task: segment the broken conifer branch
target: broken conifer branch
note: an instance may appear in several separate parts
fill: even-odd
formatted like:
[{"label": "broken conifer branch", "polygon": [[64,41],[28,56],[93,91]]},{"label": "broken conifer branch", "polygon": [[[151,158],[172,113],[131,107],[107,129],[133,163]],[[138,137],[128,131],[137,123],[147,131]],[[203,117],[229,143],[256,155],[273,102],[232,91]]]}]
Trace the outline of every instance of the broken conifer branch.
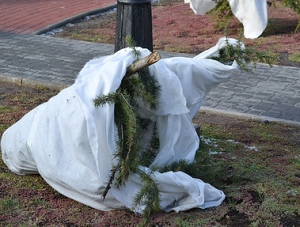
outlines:
[{"label": "broken conifer branch", "polygon": [[141,53],[134,47],[132,51],[135,58],[135,62],[126,68],[126,74],[117,90],[106,95],[99,95],[93,100],[96,107],[106,104],[114,104],[114,118],[118,133],[118,138],[116,141],[116,148],[114,158],[118,161],[112,167],[109,176],[107,184],[101,197],[104,201],[111,187],[117,188],[125,185],[128,179],[131,174],[137,174],[143,178],[142,181],[143,186],[135,203],[133,209],[138,205],[146,205],[147,209],[144,213],[145,216],[149,216],[153,212],[157,211],[157,204],[159,204],[159,193],[158,186],[153,181],[151,177],[152,173],[143,173],[140,169],[141,163],[147,163],[150,165],[153,161],[158,151],[157,143],[154,144],[152,140],[158,141],[156,129],[154,126],[152,138],[149,144],[144,144],[143,133],[148,126],[151,127],[150,119],[144,119],[139,116],[140,103],[135,100],[142,100],[145,105],[149,105],[151,109],[155,110],[160,92],[160,86],[155,76],[151,75],[148,67],[161,59],[160,55],[156,52],[151,53],[147,57],[140,59]]},{"label": "broken conifer branch", "polygon": [[147,67],[155,63],[161,59],[161,58],[158,52],[152,52],[152,53],[144,58],[139,60],[135,62],[129,66],[127,67],[127,71],[125,76],[130,76],[141,70],[146,67]]}]

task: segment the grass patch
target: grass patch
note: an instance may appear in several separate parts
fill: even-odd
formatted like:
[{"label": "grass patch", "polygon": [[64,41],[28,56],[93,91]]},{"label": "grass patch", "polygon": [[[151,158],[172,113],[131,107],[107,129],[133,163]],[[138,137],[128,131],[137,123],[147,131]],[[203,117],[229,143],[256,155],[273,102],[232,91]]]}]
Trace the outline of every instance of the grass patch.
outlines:
[{"label": "grass patch", "polygon": [[[151,216],[149,226],[156,226],[272,226],[284,223],[284,226],[299,226],[300,220],[300,143],[299,139],[300,129],[279,124],[273,123],[266,124],[261,122],[247,121],[202,113],[198,113],[193,121],[201,125],[200,149],[196,153],[195,161],[191,163],[180,162],[166,167],[163,171],[183,171],[212,185],[224,191],[227,197],[220,206],[204,210],[198,209],[180,213],[166,213],[162,212]],[[0,165],[0,213],[1,223],[5,226],[53,226],[57,225],[80,226],[134,226],[143,219],[139,216],[126,210],[118,211],[103,212],[91,208],[62,196],[53,189],[38,175],[19,176],[12,173],[1,160]],[[48,89],[35,89],[20,92],[16,88],[16,92],[4,96],[2,102],[0,110],[0,134],[28,111],[57,93]],[[11,111],[9,121],[7,115],[8,109]]]},{"label": "grass patch", "polygon": [[165,46],[165,50],[164,51],[170,52],[185,53],[189,53],[191,52],[191,48],[187,46],[174,46],[170,44],[169,44]]},{"label": "grass patch", "polygon": [[6,214],[11,213],[15,210],[19,208],[19,204],[17,200],[10,198],[9,198],[2,200],[0,203],[0,213]]},{"label": "grass patch", "polygon": [[[214,46],[220,38],[224,36],[224,29],[215,29],[216,22],[213,20],[212,15],[195,15],[190,8],[188,4],[178,0],[164,0],[152,3],[153,46],[157,50],[194,54],[198,54]],[[266,51],[274,57],[271,64],[286,64],[287,56],[281,54],[291,50],[295,52],[299,52],[299,45],[296,44],[299,39],[299,34],[294,32],[299,17],[294,15],[287,11],[280,4],[276,8],[272,7],[269,17],[269,22],[267,27],[261,36],[256,39],[250,39],[242,38],[242,42],[247,46],[262,51]],[[73,26],[65,27],[63,31],[54,36],[60,37],[87,41],[114,44],[115,42],[116,18],[116,11],[95,17],[89,20],[80,21]],[[234,17],[229,21],[228,32],[228,36],[234,38],[238,38],[239,30],[244,26]],[[289,60],[292,65],[297,65],[295,61]]]},{"label": "grass patch", "polygon": [[289,58],[287,58],[291,61],[298,62],[300,62],[300,53],[296,53],[289,55]]}]

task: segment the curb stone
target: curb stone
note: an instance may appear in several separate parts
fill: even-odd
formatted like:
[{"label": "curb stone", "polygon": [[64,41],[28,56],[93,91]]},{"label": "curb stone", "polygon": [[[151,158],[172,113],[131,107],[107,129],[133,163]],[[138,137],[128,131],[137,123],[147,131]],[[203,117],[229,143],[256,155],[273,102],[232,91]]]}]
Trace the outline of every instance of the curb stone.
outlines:
[{"label": "curb stone", "polygon": [[[300,114],[298,110],[300,106],[300,71],[298,67],[290,67],[273,65],[271,68],[266,64],[257,64],[254,74],[241,73],[231,78],[229,82],[219,85],[217,89],[208,94],[206,101],[199,111],[209,113],[248,120],[264,121],[275,122],[296,127],[300,127]],[[74,71],[79,70],[76,58],[80,57],[82,65],[87,58],[82,59],[83,54],[86,57],[100,55],[98,57],[113,53],[113,45],[103,44],[93,44],[82,41],[69,41],[65,39],[56,39],[52,38],[44,39],[33,36],[23,36],[0,32],[4,39],[2,40],[3,57],[0,75],[0,81],[15,84],[19,86],[45,86],[53,89],[60,90],[73,84],[75,77],[66,76],[65,71],[58,75],[57,71],[54,76],[51,73],[52,64],[62,63],[64,67],[63,71],[68,70],[69,75],[74,75]],[[54,29],[83,18],[89,15],[93,15],[106,12],[116,7],[116,3],[109,6],[80,14],[57,23],[50,25],[45,28],[35,32],[34,34],[42,34]],[[44,63],[50,59],[50,65],[45,72],[40,71],[40,74],[50,73],[49,82],[46,77],[39,76],[35,79],[39,72],[39,66],[35,61],[40,60]],[[193,57],[196,55],[158,51],[164,58],[180,56],[185,57]],[[31,53],[35,57],[27,67],[31,75],[25,73],[22,67],[23,60],[30,61]],[[67,53],[62,52],[61,48],[65,48],[68,52]],[[18,58],[14,61],[14,56],[13,50]],[[79,54],[72,52],[74,47]],[[274,118],[274,116],[283,116],[283,118]],[[23,55],[28,57],[26,59],[22,58]],[[293,120],[284,120],[285,117]],[[267,114],[271,117],[262,116]],[[35,73],[31,73],[32,69]],[[23,45],[25,40],[26,45]],[[40,45],[35,45],[35,42]]]},{"label": "curb stone", "polygon": [[88,16],[94,15],[107,12],[117,7],[117,4],[113,4],[106,7],[104,7],[90,11],[85,12],[74,16],[61,21],[50,25],[31,33],[31,35],[40,35],[46,33],[50,31],[64,26],[70,23],[73,23],[82,19]]},{"label": "curb stone", "polygon": [[229,117],[244,120],[252,120],[262,122],[268,121],[269,122],[274,122],[282,124],[289,126],[295,127],[299,127],[300,129],[300,122],[293,121],[276,118],[265,116],[256,115],[243,113],[232,111],[223,110],[219,109],[202,106],[198,112],[201,113],[215,114],[221,116]]}]

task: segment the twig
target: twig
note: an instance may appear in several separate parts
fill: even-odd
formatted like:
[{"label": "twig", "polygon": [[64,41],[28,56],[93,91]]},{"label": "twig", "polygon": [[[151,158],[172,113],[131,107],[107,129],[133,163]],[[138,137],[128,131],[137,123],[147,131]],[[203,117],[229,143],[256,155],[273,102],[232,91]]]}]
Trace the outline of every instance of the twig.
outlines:
[{"label": "twig", "polygon": [[146,57],[135,62],[129,66],[127,67],[127,71],[125,77],[128,76],[130,76],[146,67],[151,65],[155,63],[161,59],[161,58],[158,52],[154,52],[152,53]]}]

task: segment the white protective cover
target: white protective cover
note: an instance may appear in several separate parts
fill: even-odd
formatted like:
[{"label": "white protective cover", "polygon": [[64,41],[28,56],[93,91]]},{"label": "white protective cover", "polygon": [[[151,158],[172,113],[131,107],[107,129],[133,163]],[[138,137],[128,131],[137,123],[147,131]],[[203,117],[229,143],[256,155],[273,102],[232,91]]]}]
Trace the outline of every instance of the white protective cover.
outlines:
[{"label": "white protective cover", "polygon": [[[246,38],[253,39],[259,37],[265,29],[267,25],[268,21],[267,4],[267,0],[227,0],[231,7],[233,13],[244,26],[244,34]],[[212,0],[184,0],[185,3],[190,3],[190,7],[194,12],[195,14],[199,15],[203,15],[214,8],[216,6],[216,2]]]},{"label": "white protective cover", "polygon": [[[2,158],[11,171],[17,174],[40,174],[48,184],[62,194],[77,201],[100,210],[105,210],[127,208],[131,209],[135,195],[141,189],[141,183],[138,175],[132,175],[125,187],[118,189],[112,187],[106,199],[102,202],[102,194],[108,180],[108,176],[112,165],[116,144],[117,131],[114,122],[114,105],[105,105],[96,109],[92,101],[97,95],[106,94],[114,91],[118,88],[127,68],[134,60],[131,50],[127,48],[119,51],[113,55],[91,60],[84,67],[73,85],[65,89],[45,103],[32,110],[21,119],[5,131],[1,140]],[[238,67],[237,65],[227,66],[213,60],[201,59],[217,52],[224,41],[223,38],[216,46],[194,58],[175,58],[163,59],[150,67],[150,71],[157,79],[161,86],[158,109],[154,112],[145,107],[141,111],[143,115],[157,122],[158,133],[161,145],[157,156],[153,164],[160,166],[182,159],[193,161],[195,153],[199,145],[199,140],[193,126],[191,119],[200,107],[207,92],[233,74]],[[181,211],[193,208],[205,208],[220,205],[225,197],[223,192],[200,180],[193,178],[182,172],[168,172],[164,173],[154,172],[153,179],[158,183],[161,194],[161,209],[168,211]],[[144,57],[150,53],[147,49],[139,49]],[[134,211],[141,213],[145,207],[136,207]],[[148,171],[146,167],[141,167],[144,171]]]}]

